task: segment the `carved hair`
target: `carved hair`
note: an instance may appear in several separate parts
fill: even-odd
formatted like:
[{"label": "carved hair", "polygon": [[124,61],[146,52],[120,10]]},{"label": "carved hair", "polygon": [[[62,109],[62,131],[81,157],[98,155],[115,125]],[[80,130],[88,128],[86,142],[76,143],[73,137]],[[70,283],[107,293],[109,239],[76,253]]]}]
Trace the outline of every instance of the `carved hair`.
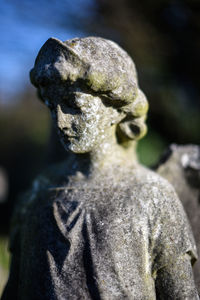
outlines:
[{"label": "carved hair", "polygon": [[146,131],[145,121],[148,108],[148,103],[145,96],[138,87],[137,76],[135,66],[132,60],[125,51],[112,41],[97,37],[89,37],[85,38],[78,38],[62,42],[51,37],[42,47],[35,61],[35,65],[30,74],[32,83],[37,87],[47,85],[52,82],[55,84],[61,81],[66,82],[71,85],[76,84],[82,86],[86,86],[91,92],[100,96],[109,104],[115,107],[124,114],[124,119],[118,125],[117,133],[122,143],[128,140],[134,140],[139,139],[145,135]]}]

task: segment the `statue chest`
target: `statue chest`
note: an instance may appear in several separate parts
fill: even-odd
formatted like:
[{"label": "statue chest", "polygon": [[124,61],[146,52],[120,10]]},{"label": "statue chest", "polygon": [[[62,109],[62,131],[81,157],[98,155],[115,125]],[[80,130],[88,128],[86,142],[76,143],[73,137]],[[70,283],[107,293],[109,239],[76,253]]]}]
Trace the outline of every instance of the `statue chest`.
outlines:
[{"label": "statue chest", "polygon": [[[48,283],[56,281],[54,286],[59,294],[63,288],[63,295],[72,295],[76,293],[77,297],[69,299],[90,299],[90,295],[98,293],[102,299],[138,299],[150,293],[153,297],[145,299],[154,299],[154,284],[151,274],[151,256],[149,252],[149,242],[148,219],[142,212],[133,193],[127,190],[121,191],[117,189],[71,189],[69,188],[61,192],[55,191],[51,193],[50,200],[44,199],[40,202],[40,209],[38,209],[38,204],[34,214],[30,213],[29,218],[29,232],[22,235],[25,237],[23,248],[33,255],[37,254],[34,260],[34,270],[37,264],[44,267],[44,271],[42,276],[47,279],[40,278],[40,282],[50,281]],[[24,257],[29,257],[30,253],[26,253]],[[28,245],[35,245],[29,250]],[[86,298],[78,298],[84,294]],[[26,269],[27,265],[26,263],[23,268]],[[30,244],[30,237],[32,241]]]}]

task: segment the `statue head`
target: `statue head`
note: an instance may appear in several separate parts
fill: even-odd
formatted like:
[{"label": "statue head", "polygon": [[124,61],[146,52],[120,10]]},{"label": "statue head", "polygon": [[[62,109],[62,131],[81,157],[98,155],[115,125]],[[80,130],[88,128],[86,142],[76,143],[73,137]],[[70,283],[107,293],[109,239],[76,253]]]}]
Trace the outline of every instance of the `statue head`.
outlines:
[{"label": "statue head", "polygon": [[137,76],[134,63],[125,51],[112,41],[97,37],[88,37],[86,38],[78,38],[62,42],[54,38],[50,38],[42,47],[36,59],[34,67],[30,72],[31,81],[38,89],[40,97],[51,110],[53,118],[56,122],[61,140],[65,148],[77,153],[82,153],[90,151],[94,146],[99,146],[102,142],[107,133],[111,130],[116,134],[118,143],[125,148],[129,141],[137,140],[143,137],[146,132],[146,128],[145,121],[148,108],[148,103],[145,96],[138,87]]}]

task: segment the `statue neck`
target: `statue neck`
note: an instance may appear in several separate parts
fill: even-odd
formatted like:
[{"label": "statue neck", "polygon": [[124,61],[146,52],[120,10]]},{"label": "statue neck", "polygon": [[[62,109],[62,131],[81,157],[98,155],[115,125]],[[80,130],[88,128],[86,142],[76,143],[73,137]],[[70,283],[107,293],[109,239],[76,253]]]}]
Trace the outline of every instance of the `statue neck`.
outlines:
[{"label": "statue neck", "polygon": [[78,171],[89,177],[94,175],[98,173],[102,173],[114,170],[117,167],[124,169],[125,168],[133,168],[137,164],[136,147],[136,142],[131,141],[127,144],[126,148],[120,145],[117,141],[115,132],[115,128],[106,133],[108,134],[103,137],[101,142],[95,147],[90,152],[81,154],[72,154],[74,157],[73,162],[74,160],[74,165],[75,173]]}]

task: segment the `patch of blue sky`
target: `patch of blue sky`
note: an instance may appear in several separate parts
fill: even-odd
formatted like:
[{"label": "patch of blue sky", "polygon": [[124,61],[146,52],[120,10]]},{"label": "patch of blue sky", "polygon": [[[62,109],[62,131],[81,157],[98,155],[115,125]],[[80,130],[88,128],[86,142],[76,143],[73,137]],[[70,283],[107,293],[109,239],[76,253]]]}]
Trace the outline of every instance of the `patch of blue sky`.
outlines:
[{"label": "patch of blue sky", "polygon": [[[25,85],[29,84],[29,71],[33,65],[36,56],[43,43],[50,37],[56,37],[63,41],[78,36],[80,37],[86,35],[80,23],[81,18],[89,17],[89,14],[93,14],[93,0],[55,1],[45,1],[47,0],[35,1],[24,0],[18,1],[6,1],[2,0],[0,4],[1,19],[0,20],[0,62],[0,101],[5,102],[9,95],[11,95],[18,91]],[[35,8],[36,4],[40,7]]]}]

